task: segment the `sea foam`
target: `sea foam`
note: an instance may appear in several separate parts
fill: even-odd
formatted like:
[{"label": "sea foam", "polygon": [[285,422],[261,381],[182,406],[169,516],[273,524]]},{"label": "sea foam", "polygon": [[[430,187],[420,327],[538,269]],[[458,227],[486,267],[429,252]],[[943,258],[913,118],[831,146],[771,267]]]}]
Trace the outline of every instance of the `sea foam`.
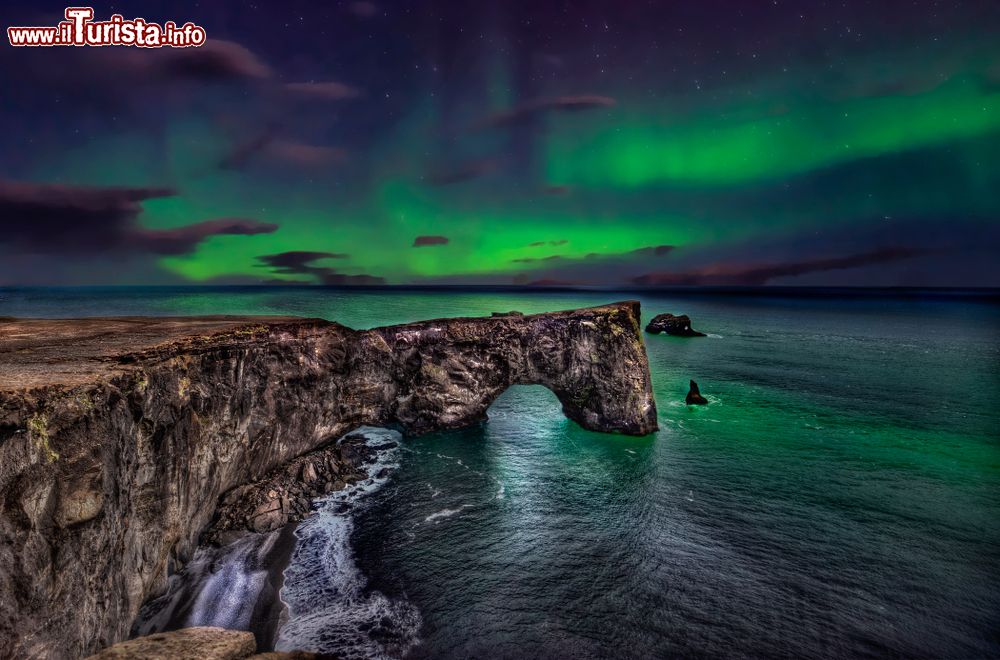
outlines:
[{"label": "sea foam", "polygon": [[363,499],[383,486],[389,477],[382,470],[397,468],[400,436],[396,431],[364,427],[356,431],[364,434],[369,447],[378,447],[375,460],[366,467],[367,477],[357,485],[332,493],[320,500],[317,513],[303,522],[295,532],[298,539],[292,559],[284,574],[285,578],[281,596],[288,609],[288,619],[278,632],[276,650],[305,650],[323,653],[334,652],[345,658],[377,658],[400,657],[417,644],[421,618],[416,608],[406,600],[389,598],[379,592],[366,590],[367,579],[357,566],[350,541],[354,526],[354,513],[363,503]]}]

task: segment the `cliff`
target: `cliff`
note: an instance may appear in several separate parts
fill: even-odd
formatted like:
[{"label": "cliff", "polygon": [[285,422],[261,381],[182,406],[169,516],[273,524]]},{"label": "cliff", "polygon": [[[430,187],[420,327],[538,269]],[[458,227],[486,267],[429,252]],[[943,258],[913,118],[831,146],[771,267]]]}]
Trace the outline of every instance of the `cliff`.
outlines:
[{"label": "cliff", "polygon": [[360,331],[322,320],[279,318],[128,318],[49,321],[0,319],[0,595],[0,657],[79,657],[125,638],[141,603],[164,587],[168,571],[186,562],[215,512],[220,495],[334,439],[359,425],[394,425],[411,434],[465,426],[485,419],[488,405],[511,384],[541,384],[555,392],[567,416],[590,430],[644,435],[657,429],[647,358],[640,338],[639,303],[627,302],[603,307],[529,316],[445,319]]}]

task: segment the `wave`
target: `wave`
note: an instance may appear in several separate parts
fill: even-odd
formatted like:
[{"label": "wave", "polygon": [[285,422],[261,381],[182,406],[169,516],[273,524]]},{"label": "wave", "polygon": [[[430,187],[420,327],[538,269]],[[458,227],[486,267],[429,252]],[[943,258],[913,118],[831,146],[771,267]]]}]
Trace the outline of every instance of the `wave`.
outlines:
[{"label": "wave", "polygon": [[369,447],[392,447],[377,449],[376,459],[366,467],[367,477],[356,486],[332,493],[320,500],[317,513],[303,522],[295,532],[298,539],[292,559],[284,573],[285,579],[281,595],[288,609],[288,619],[278,632],[276,650],[307,650],[320,653],[335,653],[342,658],[388,658],[403,656],[419,642],[418,635],[422,622],[418,609],[404,599],[392,599],[377,591],[367,590],[367,579],[356,564],[350,541],[354,526],[353,512],[359,508],[364,498],[382,487],[389,478],[388,472],[397,467],[399,433],[390,430],[363,427],[357,431],[363,433]]},{"label": "wave", "polygon": [[446,508],[433,513],[427,516],[424,520],[424,522],[435,522],[441,519],[448,518],[471,506],[466,504],[454,509],[450,509]]}]

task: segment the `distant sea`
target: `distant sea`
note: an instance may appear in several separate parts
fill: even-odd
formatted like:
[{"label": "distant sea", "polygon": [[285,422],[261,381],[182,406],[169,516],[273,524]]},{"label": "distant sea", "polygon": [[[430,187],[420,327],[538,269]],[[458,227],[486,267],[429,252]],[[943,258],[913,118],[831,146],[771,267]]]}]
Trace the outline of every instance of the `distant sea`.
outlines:
[{"label": "distant sea", "polygon": [[[353,290],[243,287],[208,288],[0,289],[0,316],[74,317],[100,315],[276,314],[321,317],[359,328],[447,316],[486,315],[494,311],[548,312],[638,297],[645,321],[658,312],[686,313],[708,337],[692,339],[645,335],[659,411],[660,432],[643,439],[586,432],[562,416],[555,397],[542,387],[515,386],[493,404],[487,424],[404,440],[387,479],[347,510],[331,501],[297,531],[299,543],[287,572],[282,598],[294,606],[278,643],[290,649],[304,640],[350,657],[493,658],[703,657],[806,658],[877,657],[1000,657],[1000,306],[990,292],[953,292],[763,291],[683,292]],[[689,379],[697,380],[710,405],[690,408],[683,401]]]}]

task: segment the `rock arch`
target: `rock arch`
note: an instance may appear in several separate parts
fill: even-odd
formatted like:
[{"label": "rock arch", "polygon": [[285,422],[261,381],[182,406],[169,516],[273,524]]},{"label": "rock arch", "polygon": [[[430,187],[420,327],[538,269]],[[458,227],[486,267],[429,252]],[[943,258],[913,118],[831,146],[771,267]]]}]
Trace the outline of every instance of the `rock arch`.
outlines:
[{"label": "rock arch", "polygon": [[373,330],[387,343],[394,358],[391,373],[395,396],[389,404],[391,419],[411,433],[462,427],[484,419],[489,405],[512,384],[544,385],[556,395],[566,416],[589,430],[645,435],[658,429],[647,359],[639,330],[639,303],[627,302],[608,306],[528,316],[506,315],[484,318],[450,319],[440,324],[429,322]]}]

